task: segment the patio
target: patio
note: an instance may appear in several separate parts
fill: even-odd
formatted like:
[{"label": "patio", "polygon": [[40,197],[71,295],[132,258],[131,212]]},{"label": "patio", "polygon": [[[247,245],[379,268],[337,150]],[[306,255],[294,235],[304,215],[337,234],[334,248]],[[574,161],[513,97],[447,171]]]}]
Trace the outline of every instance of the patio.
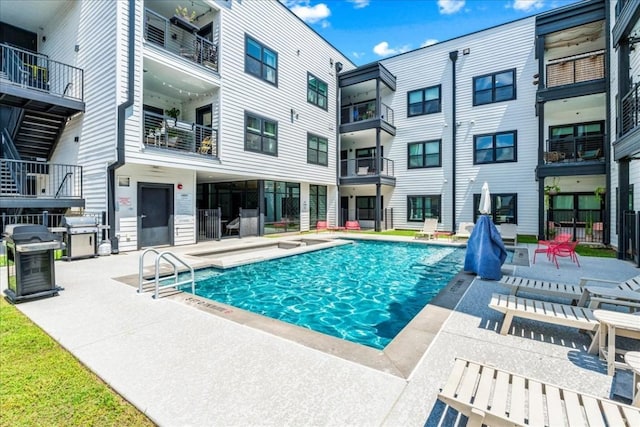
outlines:
[{"label": "patio", "polygon": [[[358,364],[246,325],[239,324],[168,298],[156,300],[113,278],[137,272],[139,252],[56,264],[57,282],[66,289],[59,296],[17,305],[20,309],[116,390],[160,425],[380,425],[393,426],[454,425],[456,416],[435,398],[448,377],[456,357],[463,357],[576,390],[619,399],[613,393],[630,395],[631,374],[625,371],[616,371],[615,377],[607,376],[605,363],[585,351],[591,339],[577,330],[521,320],[514,321],[515,332],[503,337],[498,332],[502,315],[487,306],[492,292],[509,293],[495,282],[475,280],[454,311],[447,312],[448,317],[412,373],[406,378]],[[582,257],[581,268],[570,262],[562,262],[559,269],[544,260],[527,267],[515,267],[516,274],[527,277],[575,283],[583,276],[622,280],[638,274],[631,263],[611,259]],[[172,249],[180,255],[208,248],[219,249],[238,242],[222,241]],[[6,272],[0,271],[2,288],[6,287]],[[257,238],[246,238],[246,243],[263,241]]]}]

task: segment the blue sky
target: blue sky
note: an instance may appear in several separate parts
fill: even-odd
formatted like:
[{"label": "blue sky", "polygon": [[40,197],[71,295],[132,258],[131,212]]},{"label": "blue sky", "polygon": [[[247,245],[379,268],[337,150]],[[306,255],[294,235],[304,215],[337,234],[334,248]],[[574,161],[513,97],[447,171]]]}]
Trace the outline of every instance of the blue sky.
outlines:
[{"label": "blue sky", "polygon": [[580,0],[280,0],[296,14],[355,63],[360,65],[423,46],[446,40],[576,2]]}]

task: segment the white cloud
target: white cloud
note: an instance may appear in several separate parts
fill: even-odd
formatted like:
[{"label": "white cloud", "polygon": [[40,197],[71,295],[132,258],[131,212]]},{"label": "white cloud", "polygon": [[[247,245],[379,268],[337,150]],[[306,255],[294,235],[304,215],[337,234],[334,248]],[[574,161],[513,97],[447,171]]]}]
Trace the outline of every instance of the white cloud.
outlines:
[{"label": "white cloud", "polygon": [[[331,14],[329,7],[323,3],[319,3],[313,6],[310,5],[309,1],[285,1],[284,4],[295,14],[305,22],[312,24],[322,21],[329,17]],[[328,23],[323,22],[323,26],[328,26]]]},{"label": "white cloud", "polygon": [[438,4],[439,10],[441,14],[453,14],[459,12],[465,5],[465,0],[438,0]]},{"label": "white cloud", "polygon": [[393,55],[405,52],[409,50],[409,46],[405,46],[394,48],[390,48],[388,42],[384,41],[374,46],[373,51],[376,55],[383,56]]},{"label": "white cloud", "polygon": [[363,52],[354,52],[356,51],[352,52],[352,56],[356,59],[360,59],[360,58],[364,57],[365,53]]},{"label": "white cloud", "polygon": [[544,0],[513,0],[513,9],[527,12],[536,9],[541,9],[544,5]]},{"label": "white cloud", "polygon": [[354,4],[354,8],[358,9],[367,7],[370,3],[370,0],[347,0],[350,2]]},{"label": "white cloud", "polygon": [[420,47],[424,47],[433,45],[439,42],[435,39],[426,39],[420,46]]}]

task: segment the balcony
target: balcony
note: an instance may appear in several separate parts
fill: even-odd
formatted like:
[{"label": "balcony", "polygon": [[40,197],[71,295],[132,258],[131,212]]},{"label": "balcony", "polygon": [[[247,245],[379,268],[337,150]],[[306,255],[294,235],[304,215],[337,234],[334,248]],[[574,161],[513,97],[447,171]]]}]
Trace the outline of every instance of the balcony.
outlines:
[{"label": "balcony", "polygon": [[381,166],[382,166],[380,171],[377,170],[377,161],[376,157],[365,157],[352,159],[341,160],[340,169],[340,178],[361,178],[375,176],[394,177],[394,161],[387,158],[380,158]]},{"label": "balcony", "polygon": [[[14,207],[12,202],[22,198],[46,200],[46,203],[30,203],[29,206],[63,207],[84,206],[82,187],[83,175],[81,166],[6,159],[0,159],[0,198],[3,206]],[[19,207],[24,207],[24,200],[21,201]],[[76,201],[69,203],[69,199]]]},{"label": "balcony", "polygon": [[147,148],[152,148],[198,154],[212,158],[218,158],[218,134],[217,130],[207,126],[199,125],[180,121],[173,118],[145,111],[144,114],[144,143]]},{"label": "balcony", "polygon": [[636,83],[626,95],[621,99],[621,135],[624,135],[632,131],[640,125],[640,83]]},{"label": "balcony", "polygon": [[604,162],[604,155],[605,151],[604,144],[605,135],[602,134],[569,138],[571,137],[566,137],[547,140],[544,155],[544,160],[545,164],[556,163],[571,163],[587,161],[595,161]]},{"label": "balcony", "polygon": [[546,68],[546,87],[549,88],[597,80],[605,78],[605,55],[604,50],[600,50],[573,56],[556,59],[547,63]]},{"label": "balcony", "polygon": [[379,116],[376,111],[376,101],[369,101],[344,107],[341,108],[341,125],[360,122],[365,120],[378,119],[384,120],[387,123],[394,125],[394,110],[383,103],[381,103],[381,113]]},{"label": "balcony", "polygon": [[165,50],[181,57],[187,60],[204,66],[211,70],[218,71],[218,49],[216,44],[190,31],[185,30],[183,25],[176,25],[163,16],[149,9],[145,9],[145,17],[144,36],[146,41],[161,47]]}]

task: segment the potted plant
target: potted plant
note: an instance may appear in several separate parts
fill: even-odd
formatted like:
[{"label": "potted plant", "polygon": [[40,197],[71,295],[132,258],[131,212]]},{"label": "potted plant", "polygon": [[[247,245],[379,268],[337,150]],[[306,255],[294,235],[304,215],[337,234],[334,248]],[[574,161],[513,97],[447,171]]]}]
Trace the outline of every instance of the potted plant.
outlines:
[{"label": "potted plant", "polygon": [[166,114],[170,117],[174,118],[177,122],[178,117],[180,114],[180,110],[174,107],[169,110],[166,110]]},{"label": "potted plant", "polygon": [[593,230],[593,221],[590,215],[587,219],[585,226],[585,240],[590,242],[591,240],[592,242]]},{"label": "potted plant", "polygon": [[557,194],[560,192],[560,188],[558,183],[557,178],[554,178],[552,182],[544,187],[544,197],[545,207],[548,208],[549,206],[549,200],[550,200],[549,196],[552,196]]},{"label": "potted plant", "polygon": [[596,199],[598,202],[602,202],[606,193],[606,189],[603,187],[599,187],[601,186],[597,187],[596,188],[594,192]]},{"label": "potted plant", "polygon": [[178,6],[175,10],[175,14],[170,20],[170,22],[179,27],[183,29],[192,33],[199,31],[199,27],[192,23],[196,20],[196,13],[197,12],[193,11],[189,14],[187,7]]}]

